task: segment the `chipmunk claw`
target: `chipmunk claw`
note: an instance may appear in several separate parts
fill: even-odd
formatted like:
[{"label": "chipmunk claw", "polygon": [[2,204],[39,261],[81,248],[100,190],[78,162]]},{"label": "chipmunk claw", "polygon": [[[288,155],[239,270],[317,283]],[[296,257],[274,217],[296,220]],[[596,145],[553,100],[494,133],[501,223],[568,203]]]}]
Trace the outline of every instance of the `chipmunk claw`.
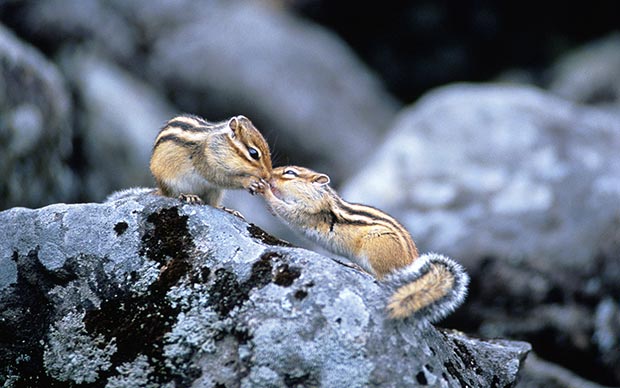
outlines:
[{"label": "chipmunk claw", "polygon": [[264,179],[263,179],[252,182],[248,188],[248,192],[249,191],[251,195],[259,194],[263,194],[267,183]]},{"label": "chipmunk claw", "polygon": [[333,260],[344,266],[358,271],[363,273],[367,273],[369,272],[357,264],[352,262],[347,262],[336,259]]},{"label": "chipmunk claw", "polygon": [[189,204],[194,205],[200,205],[204,204],[203,200],[197,195],[189,194],[182,194],[178,196],[178,199]]},{"label": "chipmunk claw", "polygon": [[235,216],[240,218],[245,221],[246,221],[245,217],[238,211],[233,209],[224,207],[225,206],[222,206],[218,207],[222,210],[227,212]]}]

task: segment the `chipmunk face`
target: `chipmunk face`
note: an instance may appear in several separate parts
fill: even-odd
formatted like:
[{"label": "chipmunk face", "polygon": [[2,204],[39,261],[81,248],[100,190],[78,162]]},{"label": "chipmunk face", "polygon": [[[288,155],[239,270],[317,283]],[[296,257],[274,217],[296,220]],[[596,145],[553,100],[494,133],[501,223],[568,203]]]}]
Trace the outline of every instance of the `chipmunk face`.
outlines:
[{"label": "chipmunk face", "polygon": [[330,178],[326,175],[306,168],[294,166],[285,166],[274,169],[271,180],[269,182],[274,196],[287,203],[309,206],[312,204],[320,207],[324,201],[328,199]]},{"label": "chipmunk face", "polygon": [[234,173],[242,178],[248,178],[257,177],[267,180],[271,178],[272,167],[270,153],[267,143],[261,134],[254,126],[251,121],[244,116],[237,116],[230,119],[228,123],[228,127],[229,131],[226,136],[227,141],[236,158],[232,158],[232,169]]}]

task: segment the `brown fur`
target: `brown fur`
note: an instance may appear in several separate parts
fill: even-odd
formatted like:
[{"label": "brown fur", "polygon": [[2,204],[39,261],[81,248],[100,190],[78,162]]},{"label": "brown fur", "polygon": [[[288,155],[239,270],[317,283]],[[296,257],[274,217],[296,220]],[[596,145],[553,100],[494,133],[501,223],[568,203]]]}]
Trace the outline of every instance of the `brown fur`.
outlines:
[{"label": "brown fur", "polygon": [[[150,164],[151,171],[162,194],[167,196],[194,195],[200,196],[206,204],[217,206],[221,197],[222,189],[247,189],[258,180],[270,178],[272,168],[269,147],[261,134],[245,116],[236,116],[227,121],[218,123],[209,123],[199,117],[184,115],[170,120],[156,138]],[[250,150],[255,150],[256,158],[251,155]]]},{"label": "brown fur", "polygon": [[416,281],[405,285],[397,289],[388,302],[388,310],[391,318],[404,318],[419,310],[432,304],[446,295],[453,289],[455,280],[454,276],[445,266],[439,265],[433,265],[430,270]]},{"label": "brown fur", "polygon": [[[329,177],[306,168],[294,166],[274,168],[269,188],[264,191],[264,196],[273,211],[293,227],[301,231],[335,253],[345,256],[362,266],[379,279],[399,268],[406,266],[418,257],[418,252],[407,230],[395,219],[383,212],[370,206],[348,203],[341,198],[327,185]],[[286,174],[287,171],[294,171],[297,175]]]}]

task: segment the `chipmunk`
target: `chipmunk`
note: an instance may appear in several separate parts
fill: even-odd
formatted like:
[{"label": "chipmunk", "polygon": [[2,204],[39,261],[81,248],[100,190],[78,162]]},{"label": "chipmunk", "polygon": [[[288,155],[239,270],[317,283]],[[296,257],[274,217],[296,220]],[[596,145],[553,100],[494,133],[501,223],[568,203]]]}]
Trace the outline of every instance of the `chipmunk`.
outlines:
[{"label": "chipmunk", "polygon": [[370,206],[348,203],[329,187],[330,177],[303,167],[287,166],[274,169],[270,180],[255,182],[252,189],[264,197],[271,211],[295,230],[333,252],[348,258],[395,290],[388,303],[387,308],[391,318],[419,317],[434,322],[446,316],[462,303],[466,295],[469,278],[461,265],[446,257],[435,254],[427,254],[420,257],[409,232],[391,216]]},{"label": "chipmunk", "polygon": [[168,121],[156,138],[150,163],[150,168],[158,187],[159,194],[171,197],[177,197],[191,203],[204,203],[214,206],[218,205],[222,196],[222,189],[250,189],[253,183],[261,179],[269,179],[272,168],[269,147],[262,135],[245,116],[235,116],[224,122],[212,123],[194,115],[181,115]]}]

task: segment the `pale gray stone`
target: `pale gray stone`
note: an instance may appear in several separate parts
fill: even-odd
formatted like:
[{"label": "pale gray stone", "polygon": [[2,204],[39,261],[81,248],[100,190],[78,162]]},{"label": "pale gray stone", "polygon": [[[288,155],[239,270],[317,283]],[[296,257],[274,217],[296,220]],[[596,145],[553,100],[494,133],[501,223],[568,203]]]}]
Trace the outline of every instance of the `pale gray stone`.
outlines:
[{"label": "pale gray stone", "polygon": [[503,85],[455,85],[432,92],[401,114],[387,138],[363,169],[346,184],[342,192],[345,199],[373,205],[389,212],[406,225],[423,251],[436,251],[460,258],[471,267],[482,257],[496,257],[506,260],[524,260],[534,267],[555,271],[560,263],[564,269],[587,271],[601,244],[601,237],[616,227],[615,218],[620,212],[620,130],[618,116],[564,101],[533,88]]},{"label": "pale gray stone", "polygon": [[0,142],[2,146],[0,157],[0,209],[18,205],[27,206],[37,206],[76,197],[78,189],[76,176],[65,163],[72,151],[71,110],[69,94],[57,68],[36,49],[18,38],[10,31],[0,24]]},{"label": "pale gray stone", "polygon": [[620,33],[617,32],[598,40],[590,42],[579,48],[573,50],[559,59],[549,70],[549,91],[569,100],[581,103],[595,105],[616,113],[620,112]]},{"label": "pale gray stone", "polygon": [[[0,213],[0,223],[5,226],[6,237],[0,246],[0,263],[10,259],[17,267],[17,277],[0,289],[0,323],[14,334],[0,345],[0,383],[48,385],[61,381],[111,386],[213,386],[219,384],[234,387],[303,385],[308,386],[386,387],[431,385],[436,386],[511,386],[530,347],[528,343],[477,339],[410,320],[392,321],[386,318],[385,304],[391,291],[371,277],[324,256],[286,244],[237,217],[209,206],[187,205],[172,199],[137,191],[135,195],[100,204],[54,205],[35,210],[15,208]],[[44,242],[56,248],[51,261],[41,247]],[[134,283],[147,281],[151,284],[135,288]],[[159,268],[159,276],[153,276],[153,265]]]},{"label": "pale gray stone", "polygon": [[542,359],[538,355],[531,353],[525,363],[518,383],[515,387],[520,388],[559,388],[568,387],[591,388],[606,388],[606,386],[600,385],[582,378],[581,377],[562,367]]},{"label": "pale gray stone", "polygon": [[102,200],[107,194],[116,189],[139,185],[154,185],[148,166],[154,141],[159,131],[170,118],[179,113],[157,90],[102,56],[86,50],[78,50],[65,53],[62,57],[62,68],[80,97],[78,111],[81,118],[79,131],[83,140],[83,154],[89,167],[85,174],[84,180],[83,195],[94,200]]}]

